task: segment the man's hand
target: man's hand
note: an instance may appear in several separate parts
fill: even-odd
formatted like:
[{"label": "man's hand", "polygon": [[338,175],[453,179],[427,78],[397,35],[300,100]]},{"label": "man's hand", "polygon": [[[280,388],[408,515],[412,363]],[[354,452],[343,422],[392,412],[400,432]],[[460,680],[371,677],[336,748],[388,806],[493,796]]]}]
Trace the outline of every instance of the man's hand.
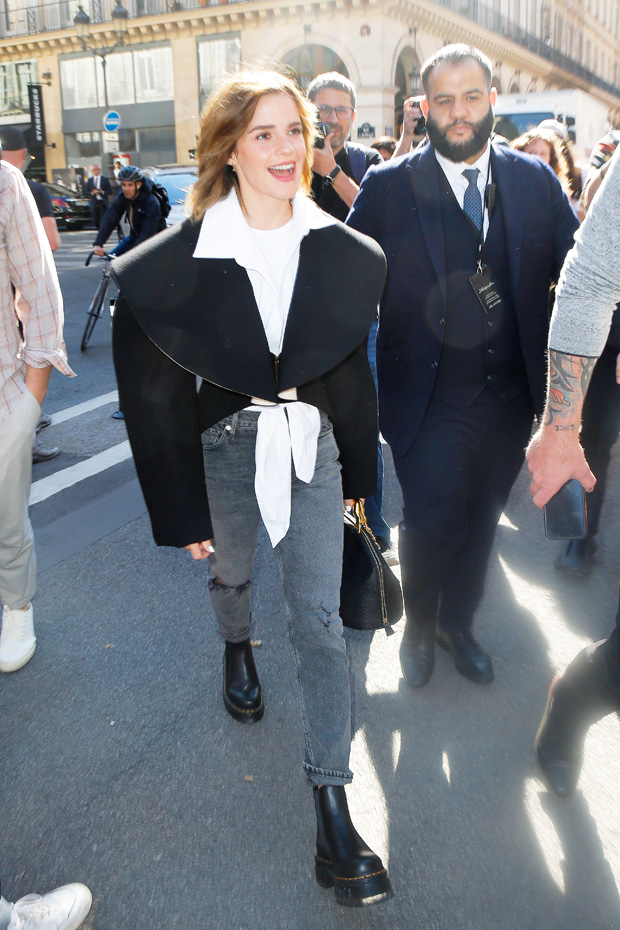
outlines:
[{"label": "man's hand", "polygon": [[596,483],[596,479],[587,462],[578,438],[578,432],[559,433],[549,428],[541,427],[533,437],[527,449],[526,456],[531,477],[530,491],[535,505],[541,508],[551,499],[568,480],[576,477],[587,492],[592,491]]},{"label": "man's hand", "polygon": [[325,139],[324,148],[315,148],[314,152],[313,169],[315,173],[325,177],[337,166],[331,144],[332,135],[330,133]]},{"label": "man's hand", "polygon": [[404,101],[403,110],[403,122],[401,130],[401,134],[393,156],[395,158],[409,152],[417,130],[418,123],[422,115],[419,105],[415,102],[417,98],[411,97]]},{"label": "man's hand", "polygon": [[101,246],[94,246],[93,249],[94,254],[98,256],[99,257],[104,257],[105,252],[103,247]]}]

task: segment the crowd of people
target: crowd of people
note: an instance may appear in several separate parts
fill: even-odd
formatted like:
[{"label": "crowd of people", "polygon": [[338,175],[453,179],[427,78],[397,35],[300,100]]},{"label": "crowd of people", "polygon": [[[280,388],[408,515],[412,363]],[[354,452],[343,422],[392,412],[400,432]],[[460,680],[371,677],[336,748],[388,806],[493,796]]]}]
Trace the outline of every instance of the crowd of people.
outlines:
[{"label": "crowd of people", "polygon": [[[197,151],[198,177],[188,196],[188,219],[163,233],[158,201],[139,167],[119,167],[120,192],[104,211],[109,192],[98,169],[90,180],[97,255],[126,214],[131,232],[116,248],[113,275],[119,287],[113,325],[113,352],[122,409],[156,544],[187,549],[194,560],[207,562],[210,604],[223,644],[223,707],[240,725],[258,725],[268,707],[252,648],[252,574],[260,524],[264,525],[277,559],[299,687],[304,737],[302,767],[313,794],[317,828],[315,878],[344,907],[376,904],[392,896],[387,869],[354,828],[347,806],[351,733],[350,682],[339,607],[344,508],[364,499],[371,528],[388,563],[400,562],[406,619],[399,655],[405,681],[414,689],[424,688],[435,671],[435,644],[452,654],[456,671],[476,684],[489,685],[495,675],[492,657],[473,635],[497,525],[527,451],[535,505],[544,506],[570,477],[592,492],[596,482],[578,439],[583,406],[585,450],[603,479],[620,425],[618,344],[608,330],[620,290],[617,241],[620,176],[617,154],[599,172],[593,204],[583,195],[563,124],[540,124],[512,143],[494,138],[491,63],[478,49],[457,44],[440,49],[421,68],[424,95],[405,101],[400,139],[380,137],[371,149],[349,140],[356,115],[356,87],[339,73],[318,75],[304,93],[283,73],[261,69],[240,71],[222,81],[203,109]],[[3,603],[0,672],[14,672],[29,662],[36,648],[32,607],[36,567],[27,509],[34,438],[52,366],[71,377],[62,335],[62,301],[48,239],[18,164],[0,170],[0,286],[3,340],[0,351],[0,594]],[[611,639],[585,649],[553,684],[535,746],[540,769],[548,788],[563,797],[576,791],[585,735],[591,722],[620,707],[620,609]],[[41,898],[29,895],[12,906],[0,896],[0,928],[78,928],[91,906],[86,886],[69,885]],[[391,448],[404,503],[397,546],[382,512],[383,463],[379,430]],[[582,575],[591,567],[601,492],[588,540],[570,540],[556,567]],[[582,405],[592,378],[592,405]],[[541,426],[528,445],[535,417]]]}]

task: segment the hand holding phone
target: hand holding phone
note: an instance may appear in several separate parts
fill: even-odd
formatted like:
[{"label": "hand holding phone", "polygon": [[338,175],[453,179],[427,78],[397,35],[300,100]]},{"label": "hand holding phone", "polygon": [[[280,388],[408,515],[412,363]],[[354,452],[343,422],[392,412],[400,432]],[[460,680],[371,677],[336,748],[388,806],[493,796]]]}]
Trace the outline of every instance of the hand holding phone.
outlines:
[{"label": "hand holding phone", "polygon": [[546,536],[551,539],[584,539],[587,535],[587,511],[585,491],[578,479],[570,479],[548,502],[543,508],[545,532]]}]

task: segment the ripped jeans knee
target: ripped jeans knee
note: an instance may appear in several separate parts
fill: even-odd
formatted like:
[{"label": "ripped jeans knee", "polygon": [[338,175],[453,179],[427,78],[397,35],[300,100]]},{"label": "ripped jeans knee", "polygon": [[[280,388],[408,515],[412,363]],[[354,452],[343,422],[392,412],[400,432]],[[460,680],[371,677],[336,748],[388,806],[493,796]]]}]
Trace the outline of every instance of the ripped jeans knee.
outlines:
[{"label": "ripped jeans knee", "polygon": [[251,627],[250,589],[251,585],[250,579],[240,585],[229,585],[217,578],[211,578],[208,585],[211,603],[220,634],[227,642],[239,642],[249,637]]}]

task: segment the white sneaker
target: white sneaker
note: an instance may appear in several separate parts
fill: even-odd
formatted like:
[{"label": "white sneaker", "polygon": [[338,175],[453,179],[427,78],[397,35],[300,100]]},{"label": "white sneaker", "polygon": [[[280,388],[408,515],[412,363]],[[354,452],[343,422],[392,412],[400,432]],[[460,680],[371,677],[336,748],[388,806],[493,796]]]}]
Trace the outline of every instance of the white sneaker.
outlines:
[{"label": "white sneaker", "polygon": [[8,930],[77,930],[81,925],[90,911],[92,900],[91,891],[84,885],[77,882],[60,887],[44,896],[33,894],[23,897],[14,904]]},{"label": "white sneaker", "polygon": [[24,666],[32,657],[35,651],[36,645],[33,623],[33,609],[31,603],[27,610],[15,609],[10,609],[5,605],[3,609],[0,637],[0,672],[13,672]]}]

